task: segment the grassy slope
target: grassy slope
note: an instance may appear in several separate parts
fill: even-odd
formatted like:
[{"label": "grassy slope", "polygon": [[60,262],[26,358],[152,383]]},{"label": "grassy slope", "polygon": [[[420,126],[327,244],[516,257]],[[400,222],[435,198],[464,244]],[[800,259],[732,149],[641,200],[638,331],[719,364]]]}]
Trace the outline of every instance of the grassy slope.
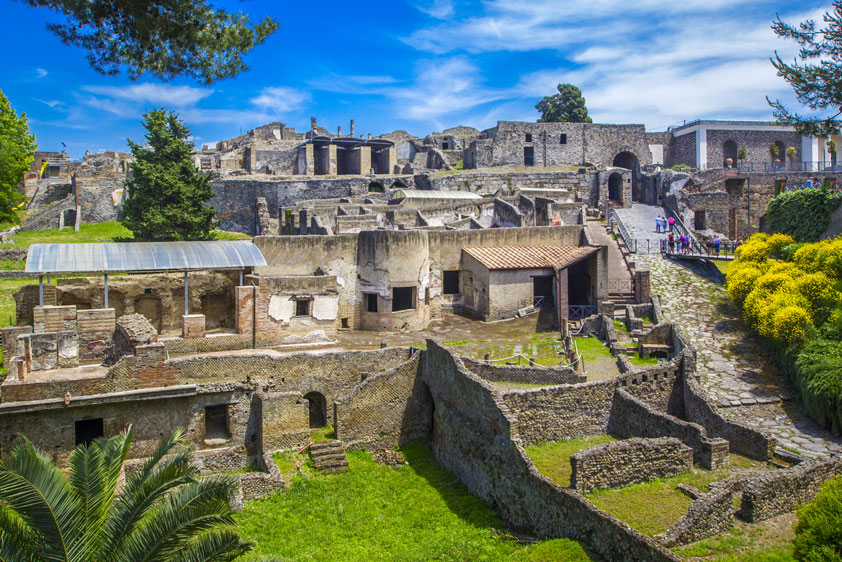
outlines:
[{"label": "grassy slope", "polygon": [[247,504],[246,509],[236,515],[239,531],[258,543],[257,548],[246,560],[254,560],[266,555],[298,560],[520,560],[529,561],[556,560],[583,561],[590,559],[578,544],[569,540],[548,541],[525,548],[512,539],[497,517],[485,503],[473,496],[451,473],[437,465],[424,445],[412,445],[402,449],[410,465],[395,469],[376,465],[365,452],[349,453],[350,471],[329,476],[297,477],[289,490]]},{"label": "grassy slope", "polygon": [[540,472],[562,486],[570,486],[571,468],[569,458],[578,451],[601,444],[617,440],[607,434],[587,438],[573,439],[562,441],[538,443],[525,448],[527,454],[534,463]]}]

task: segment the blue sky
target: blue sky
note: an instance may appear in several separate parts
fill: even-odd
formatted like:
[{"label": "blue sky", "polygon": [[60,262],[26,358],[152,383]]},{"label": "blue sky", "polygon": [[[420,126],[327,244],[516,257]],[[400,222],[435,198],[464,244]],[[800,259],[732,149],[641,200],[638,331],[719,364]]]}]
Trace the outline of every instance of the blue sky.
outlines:
[{"label": "blue sky", "polygon": [[268,13],[280,21],[280,30],[246,57],[251,69],[235,78],[207,86],[186,79],[165,83],[146,77],[133,82],[124,76],[104,77],[90,69],[81,50],[64,46],[44,28],[47,22],[59,21],[60,16],[50,10],[29,8],[11,0],[1,0],[4,18],[0,18],[0,87],[18,111],[25,111],[42,150],[57,150],[66,142],[71,157],[78,158],[87,150],[127,150],[125,139],[142,140],[140,117],[145,109],[164,106],[179,112],[200,145],[234,137],[242,131],[276,120],[305,132],[311,115],[332,132],[355,118],[357,133],[384,133],[400,128],[420,136],[460,124],[486,129],[500,120],[536,120],[535,103],[562,81],[580,85],[595,123],[644,123],[651,131],[697,118],[771,119],[765,96],[793,99],[786,84],[777,76],[768,59],[775,49],[792,57],[795,46],[776,38],[768,27],[776,12],[792,22],[821,15],[830,2],[757,0],[399,0],[292,2],[274,0],[216,1],[216,5],[249,13],[255,20]]}]

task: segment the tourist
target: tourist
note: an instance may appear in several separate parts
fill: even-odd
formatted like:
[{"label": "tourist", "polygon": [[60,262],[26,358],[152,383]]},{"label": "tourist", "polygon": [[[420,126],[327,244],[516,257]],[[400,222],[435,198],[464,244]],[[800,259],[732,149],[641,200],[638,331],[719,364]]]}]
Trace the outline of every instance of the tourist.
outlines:
[{"label": "tourist", "polygon": [[674,219],[671,215],[668,220],[669,227],[669,231],[672,232],[674,231],[675,220]]},{"label": "tourist", "polygon": [[716,256],[718,257],[720,252],[721,240],[719,236],[717,235],[713,240],[713,248]]},{"label": "tourist", "polygon": [[669,252],[670,254],[674,253],[675,249],[675,240],[674,235],[671,231],[668,236],[668,242]]}]

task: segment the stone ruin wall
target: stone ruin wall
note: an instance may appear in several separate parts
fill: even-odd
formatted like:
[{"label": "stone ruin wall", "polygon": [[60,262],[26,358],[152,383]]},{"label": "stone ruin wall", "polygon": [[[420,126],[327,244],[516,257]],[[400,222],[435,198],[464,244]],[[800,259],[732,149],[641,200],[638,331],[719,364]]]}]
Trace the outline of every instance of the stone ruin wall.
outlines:
[{"label": "stone ruin wall", "polygon": [[663,478],[691,471],[693,466],[693,451],[676,438],[667,438],[648,439],[634,438],[623,441],[603,444],[580,451],[571,456],[571,488],[583,493],[600,488],[617,488],[639,483],[656,478]]}]

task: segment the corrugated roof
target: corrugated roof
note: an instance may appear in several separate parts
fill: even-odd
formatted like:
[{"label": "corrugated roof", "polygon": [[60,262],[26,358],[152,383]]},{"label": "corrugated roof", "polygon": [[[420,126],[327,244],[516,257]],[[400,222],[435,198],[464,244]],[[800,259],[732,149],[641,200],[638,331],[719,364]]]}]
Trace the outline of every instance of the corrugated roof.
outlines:
[{"label": "corrugated roof", "polygon": [[438,199],[479,200],[483,199],[481,195],[472,192],[454,191],[426,190],[399,189],[393,192],[392,199]]},{"label": "corrugated roof", "polygon": [[37,274],[161,271],[175,270],[234,269],[266,265],[266,261],[257,247],[249,240],[232,241],[145,242],[109,243],[49,244],[32,244],[28,251],[25,272]]},{"label": "corrugated roof", "polygon": [[490,270],[545,268],[552,268],[563,269],[599,251],[599,247],[585,246],[581,247],[573,246],[523,247],[483,247],[463,248],[463,251],[470,255]]}]

